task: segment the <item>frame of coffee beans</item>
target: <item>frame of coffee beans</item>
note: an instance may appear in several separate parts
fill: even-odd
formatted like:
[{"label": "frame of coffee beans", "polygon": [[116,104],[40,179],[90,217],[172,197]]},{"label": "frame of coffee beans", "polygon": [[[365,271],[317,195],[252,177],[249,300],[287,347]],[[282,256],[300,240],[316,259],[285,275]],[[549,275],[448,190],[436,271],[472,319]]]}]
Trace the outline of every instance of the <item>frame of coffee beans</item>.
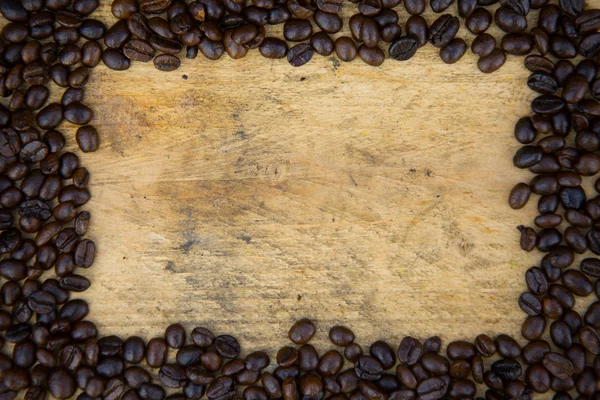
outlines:
[{"label": "frame of coffee beans", "polygon": [[[586,8],[584,0],[463,0],[354,0],[345,5],[343,0],[114,0],[111,10],[117,21],[110,27],[92,17],[101,0],[0,0],[0,13],[6,21],[0,33],[0,346],[0,400],[26,399],[133,400],[191,399],[226,400],[360,400],[515,399],[552,398],[558,400],[600,398],[600,301],[593,302],[582,314],[574,309],[576,298],[600,295],[600,178],[594,183],[595,194],[584,191],[581,180],[600,173],[600,82],[598,68],[600,49],[600,10]],[[507,54],[524,56],[524,65],[531,73],[526,84],[539,95],[532,101],[530,113],[517,121],[513,134],[522,147],[514,154],[513,165],[536,174],[530,182],[518,182],[507,197],[510,207],[520,210],[535,194],[539,213],[530,226],[518,226],[522,250],[541,252],[540,264],[525,271],[525,289],[517,303],[526,315],[519,340],[502,333],[492,338],[484,334],[443,345],[440,338],[404,337],[398,344],[379,341],[362,348],[349,328],[337,325],[328,330],[332,348],[321,354],[309,343],[317,331],[314,323],[302,318],[289,329],[288,341],[274,356],[258,351],[243,355],[235,337],[198,326],[188,333],[179,323],[168,326],[163,336],[146,341],[139,337],[102,336],[89,317],[89,305],[75,295],[88,289],[91,282],[79,272],[93,265],[97,245],[85,237],[91,216],[83,207],[90,199],[88,172],[74,152],[63,151],[68,139],[58,130],[63,120],[80,126],[74,138],[82,152],[95,152],[101,140],[91,123],[95,114],[84,102],[84,90],[91,70],[101,62],[114,71],[128,70],[132,62],[152,62],[160,71],[174,71],[180,66],[180,58],[241,58],[254,49],[269,59],[286,59],[292,67],[304,66],[316,55],[335,56],[344,63],[359,59],[372,66],[407,60],[428,43],[438,48],[441,61],[455,64],[467,51],[467,43],[456,35],[462,27],[475,36],[470,50],[479,57],[478,68],[485,73],[495,72],[505,63]],[[350,7],[356,12],[348,20],[351,36],[332,37],[343,27],[342,7]],[[65,89],[60,102],[48,104],[50,84]],[[284,37],[266,35],[270,27],[282,24]],[[437,17],[430,24],[422,15],[428,5]],[[499,39],[487,33],[493,23],[504,35]],[[401,28],[399,14],[410,15]],[[575,254],[585,255],[579,265],[575,265]]]}]

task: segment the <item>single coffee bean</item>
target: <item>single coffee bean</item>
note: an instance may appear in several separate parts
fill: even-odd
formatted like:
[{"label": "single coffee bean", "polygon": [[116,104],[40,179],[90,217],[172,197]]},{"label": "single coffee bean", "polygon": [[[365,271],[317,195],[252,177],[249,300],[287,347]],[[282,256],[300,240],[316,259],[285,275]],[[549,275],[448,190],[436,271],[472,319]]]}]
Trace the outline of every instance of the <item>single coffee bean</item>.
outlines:
[{"label": "single coffee bean", "polygon": [[491,73],[496,71],[503,66],[506,60],[505,52],[497,48],[493,50],[489,54],[485,56],[481,56],[478,61],[478,67],[481,72],[487,73]]},{"label": "single coffee bean", "polygon": [[324,56],[328,56],[332,54],[335,50],[335,46],[334,42],[331,38],[327,33],[321,31],[316,33],[311,37],[310,44],[313,50],[318,54]]},{"label": "single coffee bean", "polygon": [[169,72],[178,69],[181,63],[178,57],[168,54],[162,54],[154,58],[154,66],[159,70],[165,72]]},{"label": "single coffee bean", "polygon": [[147,41],[139,39],[134,39],[127,42],[123,47],[123,54],[131,60],[135,61],[144,62],[148,62],[153,59],[155,52],[154,48]]},{"label": "single coffee bean", "polygon": [[467,49],[467,43],[462,39],[458,38],[454,38],[445,46],[440,50],[440,56],[443,61],[448,64],[453,64],[460,60],[465,53]]},{"label": "single coffee bean", "polygon": [[389,55],[394,59],[400,61],[404,61],[409,59],[413,57],[419,47],[417,39],[413,36],[406,36],[399,39],[393,43],[389,48]]},{"label": "single coffee bean", "polygon": [[296,45],[289,49],[287,56],[288,61],[292,66],[297,67],[301,66],[309,62],[312,57],[314,52],[310,45],[303,43]]},{"label": "single coffee bean", "polygon": [[449,44],[458,31],[460,24],[458,18],[449,14],[445,14],[438,18],[431,26],[429,32],[429,41],[436,47],[441,48]]},{"label": "single coffee bean", "polygon": [[335,41],[335,51],[337,56],[340,60],[345,62],[349,62],[355,59],[358,54],[358,49],[355,43],[350,37],[342,36]]},{"label": "single coffee bean", "polygon": [[488,34],[484,33],[477,36],[473,41],[471,45],[471,50],[473,54],[483,57],[490,55],[496,47],[496,38]]},{"label": "single coffee bean", "polygon": [[121,51],[117,49],[113,49],[109,48],[104,51],[102,55],[102,60],[105,65],[110,69],[120,71],[129,69],[130,65],[130,61]]},{"label": "single coffee bean", "polygon": [[527,19],[520,13],[508,7],[502,6],[497,9],[494,15],[494,21],[499,28],[503,31],[507,33],[513,33],[522,32],[526,30],[527,26]]}]

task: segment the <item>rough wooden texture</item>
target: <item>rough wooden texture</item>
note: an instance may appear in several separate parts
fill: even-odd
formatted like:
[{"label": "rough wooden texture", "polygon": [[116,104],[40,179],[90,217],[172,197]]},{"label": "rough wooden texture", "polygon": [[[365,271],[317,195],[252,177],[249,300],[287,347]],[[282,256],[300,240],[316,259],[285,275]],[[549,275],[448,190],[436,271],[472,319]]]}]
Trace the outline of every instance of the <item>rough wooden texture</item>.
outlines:
[{"label": "rough wooden texture", "polygon": [[[86,99],[96,112],[94,124],[101,132],[102,146],[99,152],[80,156],[92,174],[91,233],[99,249],[95,265],[84,273],[94,284],[83,296],[91,304],[92,318],[105,334],[160,336],[169,323],[179,321],[190,327],[203,324],[220,333],[238,334],[246,349],[272,349],[286,342],[285,335],[293,320],[306,316],[318,321],[321,344],[331,325],[342,323],[354,328],[361,343],[380,338],[396,341],[407,334],[423,337],[439,333],[445,341],[503,331],[518,337],[523,316],[515,300],[524,289],[523,272],[539,260],[539,253],[527,254],[519,250],[517,224],[532,224],[536,200],[519,213],[506,205],[507,193],[516,182],[530,179],[531,174],[512,168],[512,157],[518,146],[512,135],[515,121],[526,113],[534,94],[524,85],[528,75],[520,57],[510,57],[498,74],[481,75],[470,52],[457,65],[443,65],[435,49],[428,46],[407,62],[386,61],[382,68],[371,68],[358,61],[342,65],[334,58],[315,57],[307,66],[294,70],[287,62],[262,59],[255,51],[244,60],[185,60],[178,72],[161,73],[150,64],[137,63],[127,72],[112,72],[102,66],[93,71]],[[107,23],[114,21],[105,3],[98,14]],[[73,144],[73,127],[63,128]],[[462,27],[461,34],[470,43],[472,36]]]}]

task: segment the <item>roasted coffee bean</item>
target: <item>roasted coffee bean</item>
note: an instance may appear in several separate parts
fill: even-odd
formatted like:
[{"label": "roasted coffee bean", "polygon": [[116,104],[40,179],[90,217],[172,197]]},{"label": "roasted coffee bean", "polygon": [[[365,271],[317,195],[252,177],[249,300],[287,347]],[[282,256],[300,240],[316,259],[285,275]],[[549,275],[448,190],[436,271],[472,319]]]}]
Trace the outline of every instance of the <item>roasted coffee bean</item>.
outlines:
[{"label": "roasted coffee bean", "polygon": [[130,337],[123,343],[122,350],[124,360],[131,364],[138,364],[144,359],[145,355],[145,343],[140,337],[134,336]]},{"label": "roasted coffee bean", "polygon": [[476,355],[476,349],[474,345],[468,342],[464,341],[455,341],[448,344],[447,350],[446,350],[449,358],[453,360],[462,359],[468,360],[472,358]]},{"label": "roasted coffee bean", "polygon": [[502,39],[501,46],[502,50],[508,54],[515,55],[525,55],[532,51],[534,43],[532,38],[529,34],[521,33],[510,33],[505,35]]},{"label": "roasted coffee bean", "polygon": [[202,348],[206,348],[213,345],[215,339],[215,335],[211,331],[206,328],[201,327],[197,327],[192,330],[191,337],[195,344]]},{"label": "roasted coffee bean", "polygon": [[168,9],[171,5],[172,1],[170,0],[140,0],[140,10],[145,13],[152,14],[158,14]]},{"label": "roasted coffee bean", "polygon": [[496,354],[497,349],[495,344],[493,340],[488,336],[484,334],[481,334],[476,337],[475,341],[475,345],[478,353],[485,357],[490,357]]},{"label": "roasted coffee bean", "polygon": [[176,364],[165,364],[160,368],[159,373],[159,379],[164,386],[171,388],[180,388],[184,386],[186,381],[185,371],[184,368]]},{"label": "roasted coffee bean", "polygon": [[[240,346],[238,342],[234,337],[227,335],[220,335],[215,338],[214,344],[215,348],[220,355],[226,358],[232,359],[238,357],[240,350]],[[290,329],[290,337],[292,337],[292,332]]]},{"label": "roasted coffee bean", "polygon": [[517,359],[521,354],[521,348],[519,344],[511,337],[505,334],[501,334],[496,337],[495,341],[498,352],[502,357],[506,358],[510,358]]},{"label": "roasted coffee bean", "polygon": [[59,367],[50,371],[48,378],[48,388],[51,394],[56,398],[61,399],[65,399],[70,397],[74,394],[76,390],[76,386],[75,381],[71,374],[64,368]]},{"label": "roasted coffee bean", "polygon": [[[311,37],[310,44],[313,50],[318,54],[323,56],[327,56],[331,55],[334,51],[335,47],[334,42],[328,34],[324,32],[317,32]],[[287,50],[287,46],[286,48],[281,47],[281,50]]]},{"label": "roasted coffee bean", "polygon": [[243,369],[243,370],[236,374],[235,377],[236,382],[240,385],[249,386],[247,385],[252,385],[258,382],[260,378],[260,372],[258,371],[252,371],[245,369]]},{"label": "roasted coffee bean", "polygon": [[345,348],[344,353],[345,358],[351,362],[355,362],[359,359],[357,358],[363,354],[363,352],[361,346],[356,343],[352,343]]},{"label": "roasted coffee bean", "polygon": [[544,357],[542,362],[545,368],[555,377],[559,379],[568,379],[573,372],[573,365],[571,361],[565,357],[557,353],[547,353]]},{"label": "roasted coffee bean", "polygon": [[355,372],[357,376],[361,379],[370,380],[376,380],[380,378],[383,373],[383,367],[381,363],[375,358],[371,356],[366,356],[364,355],[359,357],[355,365]]},{"label": "roasted coffee bean", "polygon": [[506,56],[504,52],[500,49],[496,48],[487,55],[480,57],[478,61],[478,67],[480,71],[486,73],[490,73],[494,72],[503,66],[506,60]]},{"label": "roasted coffee bean", "polygon": [[138,39],[133,39],[126,43],[123,47],[123,54],[131,60],[135,61],[144,62],[148,62],[153,59],[155,52],[154,48],[150,44],[144,40]]},{"label": "roasted coffee bean", "polygon": [[142,383],[138,391],[139,396],[144,400],[161,400],[165,398],[165,393],[164,389],[160,386],[154,384],[148,383]]},{"label": "roasted coffee bean", "polygon": [[207,385],[213,382],[215,378],[214,375],[198,367],[193,366],[186,368],[186,376],[188,380],[195,384],[200,385]]},{"label": "roasted coffee bean", "polygon": [[383,63],[385,59],[385,55],[383,51],[378,47],[369,47],[364,44],[361,44],[358,49],[358,56],[367,64],[371,66],[379,66]]},{"label": "roasted coffee bean", "polygon": [[345,62],[349,62],[355,59],[358,54],[358,49],[355,43],[352,39],[348,37],[342,36],[335,41],[335,52],[339,59]]},{"label": "roasted coffee bean", "polygon": [[127,70],[130,66],[130,60],[126,57],[124,55],[120,50],[114,49],[108,49],[103,52],[102,59],[104,63],[108,68],[119,71],[123,70]]},{"label": "roasted coffee bean", "polygon": [[483,8],[475,8],[467,18],[466,17],[465,25],[470,32],[477,35],[482,33],[486,31],[490,26],[492,22],[492,15],[487,9]]},{"label": "roasted coffee bean", "polygon": [[438,18],[431,26],[429,32],[429,41],[436,47],[441,48],[449,44],[452,40],[458,31],[459,27],[459,22],[458,18],[453,16],[449,14],[445,14]]},{"label": "roasted coffee bean", "polygon": [[468,18],[474,11],[477,6],[477,1],[475,0],[458,0],[457,3],[458,15],[464,18]]},{"label": "roasted coffee bean", "polygon": [[301,43],[289,49],[287,56],[288,61],[292,66],[297,67],[301,66],[309,62],[313,55],[313,50],[309,44]]},{"label": "roasted coffee bean", "polygon": [[154,66],[159,70],[165,72],[169,72],[178,69],[181,63],[178,57],[168,54],[162,54],[154,58]]},{"label": "roasted coffee bean", "polygon": [[115,18],[122,19],[126,19],[130,17],[134,13],[138,12],[139,8],[139,3],[135,0],[115,0],[112,4],[111,11]]},{"label": "roasted coffee bean", "polygon": [[[382,41],[389,43],[391,43],[399,39],[402,35],[402,28],[397,24],[388,24],[381,28],[380,36]],[[426,34],[425,36],[425,43],[426,41]]]},{"label": "roasted coffee bean", "polygon": [[261,44],[259,48],[260,53],[263,57],[268,58],[279,59],[285,57],[288,49],[285,41],[275,38],[265,38]]},{"label": "roasted coffee bean", "polygon": [[318,353],[312,345],[306,344],[301,346],[298,350],[298,365],[301,370],[305,372],[309,372],[313,371],[318,367],[319,357]]},{"label": "roasted coffee bean", "polygon": [[260,371],[267,367],[270,363],[270,359],[268,355],[264,352],[260,351],[256,351],[246,356],[245,361],[245,365],[246,369],[253,371]]},{"label": "roasted coffee bean", "polygon": [[370,347],[369,354],[379,360],[385,370],[392,368],[396,362],[396,357],[393,350],[386,342],[382,341],[375,341]]},{"label": "roasted coffee bean", "polygon": [[426,379],[418,385],[417,390],[420,399],[427,400],[434,400],[443,398],[448,390],[448,386],[444,380],[436,377]]},{"label": "roasted coffee bean", "polygon": [[513,33],[522,32],[526,30],[527,26],[527,21],[525,17],[520,13],[510,8],[502,6],[497,9],[494,15],[494,20],[496,24],[499,28],[505,32],[509,33]]},{"label": "roasted coffee bean", "polygon": [[439,376],[447,374],[450,368],[450,364],[446,358],[440,355],[433,353],[425,353],[422,358],[421,362],[424,368],[429,372],[437,376]]},{"label": "roasted coffee bean", "polygon": [[237,386],[235,382],[231,377],[223,376],[216,379],[208,388],[206,394],[209,400],[230,400],[236,396],[237,390]]},{"label": "roasted coffee bean", "polygon": [[[429,31],[428,25],[426,20],[422,17],[417,15],[412,15],[407,21],[405,26],[406,30],[406,36],[410,37],[414,37],[417,41],[419,47],[423,47],[428,43]],[[401,31],[399,35],[400,37]]]},{"label": "roasted coffee bean", "polygon": [[79,125],[86,125],[93,119],[94,115],[92,110],[84,104],[75,102],[68,105],[64,107],[63,114],[64,118],[68,121],[74,124]]},{"label": "roasted coffee bean", "polygon": [[530,187],[526,184],[522,182],[514,186],[510,193],[509,198],[509,205],[514,209],[519,209],[524,207],[527,203],[529,199],[531,192]]},{"label": "roasted coffee bean", "polygon": [[448,64],[453,64],[460,60],[466,52],[467,48],[467,43],[462,39],[457,38],[453,39],[445,46],[440,50],[440,56],[443,61]]},{"label": "roasted coffee bean", "polygon": [[518,379],[522,372],[522,368],[518,361],[511,359],[502,359],[493,363],[491,367],[491,372],[497,376],[504,381],[508,381]]},{"label": "roasted coffee bean", "polygon": [[417,39],[413,36],[406,36],[399,39],[393,43],[389,48],[389,55],[394,59],[400,61],[404,61],[409,59],[413,57],[419,47]]},{"label": "roasted coffee bean", "polygon": [[419,360],[422,354],[422,346],[420,342],[416,339],[412,337],[405,337],[401,342],[397,350],[398,360],[402,363],[406,364],[410,366],[416,364]]},{"label": "roasted coffee bean", "polygon": [[[528,144],[534,141],[537,135],[537,131],[533,125],[530,117],[524,117],[519,119],[515,126],[514,133],[515,137],[520,143],[524,144]],[[529,85],[529,79],[528,82]]]},{"label": "roasted coffee bean", "polygon": [[423,13],[425,11],[426,3],[424,0],[408,0],[404,2],[404,6],[407,12],[412,15],[419,15]]}]

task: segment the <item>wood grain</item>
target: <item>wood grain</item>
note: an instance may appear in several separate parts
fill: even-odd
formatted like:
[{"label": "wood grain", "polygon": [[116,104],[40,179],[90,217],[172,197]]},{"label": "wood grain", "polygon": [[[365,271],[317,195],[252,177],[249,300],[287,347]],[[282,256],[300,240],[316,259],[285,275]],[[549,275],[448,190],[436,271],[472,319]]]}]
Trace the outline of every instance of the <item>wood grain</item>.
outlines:
[{"label": "wood grain", "polygon": [[[201,324],[218,332],[238,335],[246,349],[276,349],[294,320],[306,316],[318,321],[320,344],[330,326],[342,323],[354,328],[361,343],[380,338],[395,342],[408,333],[421,338],[439,333],[445,341],[504,331],[517,337],[524,317],[515,300],[524,289],[523,272],[539,260],[540,254],[526,254],[519,249],[516,225],[532,223],[536,201],[520,211],[510,210],[505,201],[513,184],[533,176],[512,167],[512,156],[518,146],[512,135],[515,121],[528,113],[529,102],[536,96],[524,85],[528,75],[520,57],[511,57],[499,72],[486,76],[477,70],[475,57],[469,53],[457,65],[443,65],[435,49],[427,46],[408,62],[386,61],[380,69],[316,56],[308,65],[295,70],[287,62],[262,59],[255,51],[243,60],[185,60],[178,72],[161,73],[150,64],[137,63],[127,72],[112,72],[101,66],[93,71],[85,100],[96,112],[94,124],[101,132],[102,146],[97,153],[79,155],[92,174],[91,233],[99,248],[95,265],[83,273],[94,281],[91,289],[82,296],[91,304],[92,318],[105,334],[156,336],[171,322],[180,321],[190,328]],[[97,15],[108,24],[114,20],[105,1]],[[62,129],[74,144],[72,125]],[[472,36],[462,27],[460,34],[470,43]]]}]

